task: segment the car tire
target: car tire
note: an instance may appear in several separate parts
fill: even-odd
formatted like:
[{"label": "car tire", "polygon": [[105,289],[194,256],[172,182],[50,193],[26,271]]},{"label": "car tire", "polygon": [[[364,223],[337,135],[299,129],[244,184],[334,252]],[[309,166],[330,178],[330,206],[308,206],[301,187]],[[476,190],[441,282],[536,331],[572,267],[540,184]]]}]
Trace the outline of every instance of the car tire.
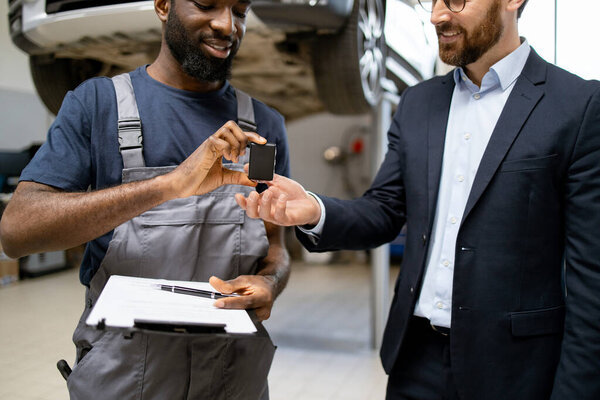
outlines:
[{"label": "car tire", "polygon": [[99,75],[104,67],[103,63],[95,60],[85,59],[57,58],[50,55],[34,55],[29,57],[31,75],[37,92],[42,101],[51,113],[57,114],[60,108],[65,95],[70,90],[74,89],[85,80]]},{"label": "car tire", "polygon": [[350,18],[341,31],[335,34],[318,36],[312,47],[312,61],[316,84],[319,97],[329,111],[335,114],[359,114],[367,112],[379,103],[382,96],[381,80],[385,75],[385,58],[386,50],[384,34],[385,8],[384,0],[355,0]]}]

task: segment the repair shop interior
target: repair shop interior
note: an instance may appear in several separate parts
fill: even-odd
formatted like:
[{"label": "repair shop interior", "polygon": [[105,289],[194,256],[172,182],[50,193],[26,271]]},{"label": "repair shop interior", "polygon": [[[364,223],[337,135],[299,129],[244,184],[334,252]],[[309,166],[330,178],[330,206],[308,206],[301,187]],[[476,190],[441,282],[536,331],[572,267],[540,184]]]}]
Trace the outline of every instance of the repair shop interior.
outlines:
[{"label": "repair shop interior", "polygon": [[[388,375],[380,357],[385,328],[410,237],[408,225],[394,226],[394,237],[381,245],[307,251],[322,238],[336,245],[354,228],[333,233],[326,223],[335,213],[316,215],[325,226],[308,223],[275,224],[250,210],[262,193],[271,193],[273,211],[288,183],[303,195],[302,201],[324,211],[321,196],[345,200],[360,198],[369,188],[388,152],[388,132],[406,90],[451,73],[455,68],[440,59],[438,35],[431,21],[442,6],[457,16],[469,12],[471,1],[367,0],[252,0],[252,5],[242,0],[9,0],[0,2],[0,217],[4,211],[0,252],[0,398],[16,400],[113,398],[176,399],[371,400],[387,398]],[[600,79],[600,60],[593,16],[600,15],[600,6],[593,0],[531,0],[519,21],[519,32],[542,58],[585,79]],[[233,175],[236,185],[221,185],[219,170]],[[218,153],[203,170],[197,160],[210,158]],[[429,238],[419,233],[418,246],[425,246]],[[287,211],[293,213],[294,203],[288,194]],[[215,142],[227,144],[217,149],[205,147]]]}]

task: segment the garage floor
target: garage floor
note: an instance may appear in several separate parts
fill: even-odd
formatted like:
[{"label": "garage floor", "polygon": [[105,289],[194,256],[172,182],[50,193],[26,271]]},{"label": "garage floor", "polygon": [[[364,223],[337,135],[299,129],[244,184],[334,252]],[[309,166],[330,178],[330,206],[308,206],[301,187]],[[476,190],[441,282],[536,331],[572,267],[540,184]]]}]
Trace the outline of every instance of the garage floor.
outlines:
[{"label": "garage floor", "polygon": [[[265,324],[278,348],[269,377],[271,400],[364,400],[384,398],[386,381],[377,353],[369,348],[369,298],[370,270],[367,265],[346,264],[325,266],[295,263],[288,287],[277,301],[270,319]],[[68,399],[65,383],[55,366],[57,360],[64,358],[71,364],[74,357],[71,335],[82,308],[84,290],[78,281],[77,271],[73,269],[23,281],[11,286],[0,289],[0,398],[15,400]],[[398,269],[393,268],[392,277],[396,276]]]}]

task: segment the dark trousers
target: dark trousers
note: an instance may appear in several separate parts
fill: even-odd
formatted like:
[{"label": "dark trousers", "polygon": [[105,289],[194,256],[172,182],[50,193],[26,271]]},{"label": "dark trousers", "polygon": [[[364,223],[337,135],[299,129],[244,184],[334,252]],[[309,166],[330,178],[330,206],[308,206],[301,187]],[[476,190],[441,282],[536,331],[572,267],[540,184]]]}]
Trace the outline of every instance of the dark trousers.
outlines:
[{"label": "dark trousers", "polygon": [[459,400],[457,392],[451,372],[450,343],[449,337],[437,332],[432,328],[427,319],[412,317],[401,349],[397,360],[389,376],[386,399],[391,400]]}]

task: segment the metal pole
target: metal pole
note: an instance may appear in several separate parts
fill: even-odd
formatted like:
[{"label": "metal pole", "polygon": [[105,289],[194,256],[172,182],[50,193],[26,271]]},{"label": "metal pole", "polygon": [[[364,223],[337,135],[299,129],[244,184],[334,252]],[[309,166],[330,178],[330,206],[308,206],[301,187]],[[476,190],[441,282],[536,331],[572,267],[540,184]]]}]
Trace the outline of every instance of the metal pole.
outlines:
[{"label": "metal pole", "polygon": [[[374,249],[371,254],[371,344],[374,349],[380,348],[381,344],[389,307],[389,284],[390,278],[389,274],[390,262],[389,243]],[[387,148],[387,131],[391,123],[392,102],[395,100],[393,96],[384,95],[382,101],[373,113],[373,130],[375,134],[374,145],[372,149],[372,176],[374,177],[384,158]]]},{"label": "metal pole", "polygon": [[554,64],[557,65],[558,58],[557,55],[557,45],[558,35],[557,31],[558,27],[558,0],[555,0],[554,5],[555,9],[554,10]]}]

